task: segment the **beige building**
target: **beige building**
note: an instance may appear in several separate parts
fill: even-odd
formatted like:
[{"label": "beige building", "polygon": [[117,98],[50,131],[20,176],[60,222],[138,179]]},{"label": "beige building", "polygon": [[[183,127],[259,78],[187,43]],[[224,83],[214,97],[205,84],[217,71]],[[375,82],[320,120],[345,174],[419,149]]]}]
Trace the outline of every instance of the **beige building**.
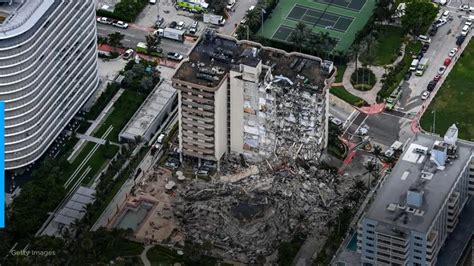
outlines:
[{"label": "beige building", "polygon": [[298,53],[288,53],[272,48],[263,47],[256,43],[245,41],[237,41],[232,38],[215,34],[209,31],[201,37],[190,54],[189,59],[181,63],[172,80],[174,86],[178,91],[179,121],[179,144],[183,155],[207,160],[218,161],[226,154],[234,153],[258,160],[278,152],[279,147],[285,148],[290,139],[303,141],[298,150],[313,149],[311,156],[318,156],[326,144],[328,96],[327,89],[330,85],[329,77],[334,74],[332,62],[323,61],[319,58]]}]

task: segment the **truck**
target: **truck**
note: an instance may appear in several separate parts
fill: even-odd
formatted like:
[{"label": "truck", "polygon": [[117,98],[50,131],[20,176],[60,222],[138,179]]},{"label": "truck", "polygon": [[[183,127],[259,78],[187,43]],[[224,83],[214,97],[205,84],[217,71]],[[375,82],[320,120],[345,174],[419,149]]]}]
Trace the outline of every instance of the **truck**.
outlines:
[{"label": "truck", "polygon": [[203,20],[205,23],[209,23],[215,25],[221,26],[225,24],[226,20],[220,15],[204,14],[203,19]]},{"label": "truck", "polygon": [[178,0],[176,1],[177,7],[190,11],[190,12],[203,13],[207,11],[209,4],[204,0]]},{"label": "truck", "polygon": [[412,71],[416,71],[417,67],[418,67],[419,61],[418,59],[414,59],[411,64],[409,70]]},{"label": "truck", "polygon": [[386,102],[385,109],[389,110],[393,110],[394,109],[402,94],[402,87],[400,86],[398,86],[386,100]]},{"label": "truck", "polygon": [[158,36],[169,39],[183,42],[184,40],[185,30],[180,30],[167,27],[168,28],[163,29],[159,29],[155,32],[157,35]]},{"label": "truck", "polygon": [[427,68],[428,67],[429,59],[427,58],[422,58],[418,64],[415,75],[418,76],[422,76]]}]

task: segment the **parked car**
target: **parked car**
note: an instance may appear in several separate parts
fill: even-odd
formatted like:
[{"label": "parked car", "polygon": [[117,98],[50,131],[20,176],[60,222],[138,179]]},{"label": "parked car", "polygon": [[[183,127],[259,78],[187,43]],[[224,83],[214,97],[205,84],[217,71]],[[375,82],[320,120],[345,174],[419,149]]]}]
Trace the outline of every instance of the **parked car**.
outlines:
[{"label": "parked car", "polygon": [[183,55],[180,54],[175,52],[169,52],[167,55],[168,59],[170,59],[180,61],[183,59]]},{"label": "parked car", "polygon": [[439,19],[434,23],[434,27],[438,28],[446,24],[447,23],[447,19]]},{"label": "parked car", "polygon": [[247,19],[245,18],[243,18],[240,23],[240,24],[245,25],[245,24],[247,21]]},{"label": "parked car", "polygon": [[444,61],[444,66],[447,66],[445,67],[449,66],[450,62],[451,64],[452,59],[450,58],[446,58]]},{"label": "parked car", "polygon": [[461,36],[467,36],[468,32],[469,34],[470,29],[471,28],[467,25],[464,25],[461,32]]},{"label": "parked car", "polygon": [[173,21],[169,24],[169,28],[176,28],[177,24],[177,22]]},{"label": "parked car", "polygon": [[155,22],[155,28],[157,28],[162,27],[160,26],[164,23],[164,19],[165,18],[162,17],[158,18]]},{"label": "parked car", "polygon": [[467,21],[466,20],[465,25],[471,27],[473,23],[472,21]]},{"label": "parked car", "polygon": [[127,49],[123,55],[123,58],[126,59],[127,59],[131,58],[134,54],[134,50],[132,49],[128,49],[128,51]]},{"label": "parked car", "polygon": [[185,27],[185,23],[183,21],[179,21],[177,24],[176,28],[179,30],[181,30]]},{"label": "parked car", "polygon": [[431,92],[432,91],[433,91],[437,83],[437,82],[433,80],[431,81],[430,81],[427,87],[427,90]]},{"label": "parked car", "polygon": [[113,20],[111,18],[103,17],[98,17],[97,20],[98,23],[105,24],[109,24],[109,25],[113,23]]},{"label": "parked car", "polygon": [[442,15],[441,18],[442,19],[443,19],[447,20],[449,16],[450,12],[447,10],[445,10]]},{"label": "parked car", "polygon": [[454,57],[458,51],[458,48],[454,48],[452,49],[451,49],[449,53],[449,57]]},{"label": "parked car", "polygon": [[426,53],[430,46],[427,42],[426,45],[425,43],[421,49],[421,52]]},{"label": "parked car", "polygon": [[409,80],[411,78],[412,74],[412,73],[413,72],[409,71],[405,73],[407,74],[404,75],[404,80]]},{"label": "parked car", "polygon": [[419,40],[422,42],[426,43],[430,43],[431,41],[431,39],[427,36],[423,35],[419,35],[418,37],[418,41]]},{"label": "parked car", "polygon": [[446,66],[442,65],[444,66],[439,67],[438,72],[439,75],[443,75],[444,74],[446,70]]},{"label": "parked car", "polygon": [[126,23],[122,21],[117,21],[112,24],[112,25],[117,27],[120,28],[124,29],[128,28],[128,23]]},{"label": "parked car", "polygon": [[437,75],[433,78],[433,82],[434,81],[438,82],[440,80],[441,76],[442,75]]},{"label": "parked car", "polygon": [[429,32],[430,37],[431,36],[435,36],[437,32],[438,28],[433,26]]},{"label": "parked car", "polygon": [[458,36],[456,41],[456,45],[461,46],[464,41],[466,37],[467,36],[461,36],[463,35],[459,36]]},{"label": "parked car", "polygon": [[428,99],[430,95],[430,91],[424,91],[421,96],[421,99],[424,100]]},{"label": "parked car", "polygon": [[470,11],[470,6],[468,4],[464,4],[460,6],[459,9],[461,11]]},{"label": "parked car", "polygon": [[333,124],[337,126],[340,126],[344,123],[341,120],[335,117],[331,116],[329,116],[329,121]]}]

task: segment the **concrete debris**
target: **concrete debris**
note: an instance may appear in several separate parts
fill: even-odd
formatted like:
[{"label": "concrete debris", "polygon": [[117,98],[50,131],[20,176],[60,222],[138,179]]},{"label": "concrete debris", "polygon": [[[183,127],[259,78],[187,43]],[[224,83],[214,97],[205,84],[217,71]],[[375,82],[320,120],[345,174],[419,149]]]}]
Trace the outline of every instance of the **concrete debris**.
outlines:
[{"label": "concrete debris", "polygon": [[[319,231],[324,234],[327,229],[327,222],[333,220],[342,206],[343,196],[348,190],[341,187],[336,176],[330,172],[311,167],[307,170],[294,164],[281,163],[271,166],[267,160],[259,165],[259,174],[248,175],[244,178],[234,179],[230,182],[219,180],[205,182],[197,180],[193,181],[179,192],[173,206],[175,216],[181,222],[179,226],[189,239],[197,243],[211,242],[215,248],[210,252],[215,256],[245,263],[255,262],[258,256],[268,256],[274,252],[281,241],[289,241],[296,232],[308,233],[314,233]],[[297,149],[301,149],[299,144]],[[228,164],[224,166],[230,168]]]}]

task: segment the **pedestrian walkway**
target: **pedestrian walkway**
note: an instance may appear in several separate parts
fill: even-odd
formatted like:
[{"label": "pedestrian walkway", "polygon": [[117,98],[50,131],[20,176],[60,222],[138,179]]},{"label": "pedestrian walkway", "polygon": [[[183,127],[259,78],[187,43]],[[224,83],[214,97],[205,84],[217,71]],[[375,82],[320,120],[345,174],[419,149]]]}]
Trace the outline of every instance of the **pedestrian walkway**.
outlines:
[{"label": "pedestrian walkway", "polygon": [[[354,88],[351,82],[351,76],[355,71],[355,62],[349,62],[343,76],[342,84],[347,91],[356,96],[366,101],[370,105],[376,104],[377,96],[378,92],[382,89],[382,78],[386,71],[386,68],[390,68],[400,63],[403,59],[405,52],[405,44],[402,44],[401,49],[401,55],[391,64],[384,66],[368,66],[367,68],[371,70],[374,74],[377,80],[371,90],[365,91],[361,91]],[[362,63],[358,61],[358,67],[362,67]]]},{"label": "pedestrian walkway", "polygon": [[[173,61],[164,59],[159,57],[146,55],[141,53],[138,53],[139,57],[147,61],[152,61],[156,62],[160,65],[169,67],[173,68],[177,68],[178,62]],[[99,50],[107,52],[116,52],[122,54],[127,50],[124,48],[120,48],[112,47],[108,45],[104,44],[97,45]]]},{"label": "pedestrian walkway", "polygon": [[376,103],[366,107],[361,107],[359,110],[364,113],[369,115],[381,113],[384,111],[385,107],[385,103],[376,104]]},{"label": "pedestrian walkway", "polygon": [[151,264],[147,257],[147,254],[148,250],[152,248],[154,246],[150,245],[146,245],[143,251],[140,255],[140,257],[144,265],[145,266],[150,266]]},{"label": "pedestrian walkway", "polygon": [[81,134],[77,133],[76,136],[78,138],[83,139],[87,141],[96,143],[97,144],[104,145],[106,142],[106,140],[98,138],[88,135]]}]

